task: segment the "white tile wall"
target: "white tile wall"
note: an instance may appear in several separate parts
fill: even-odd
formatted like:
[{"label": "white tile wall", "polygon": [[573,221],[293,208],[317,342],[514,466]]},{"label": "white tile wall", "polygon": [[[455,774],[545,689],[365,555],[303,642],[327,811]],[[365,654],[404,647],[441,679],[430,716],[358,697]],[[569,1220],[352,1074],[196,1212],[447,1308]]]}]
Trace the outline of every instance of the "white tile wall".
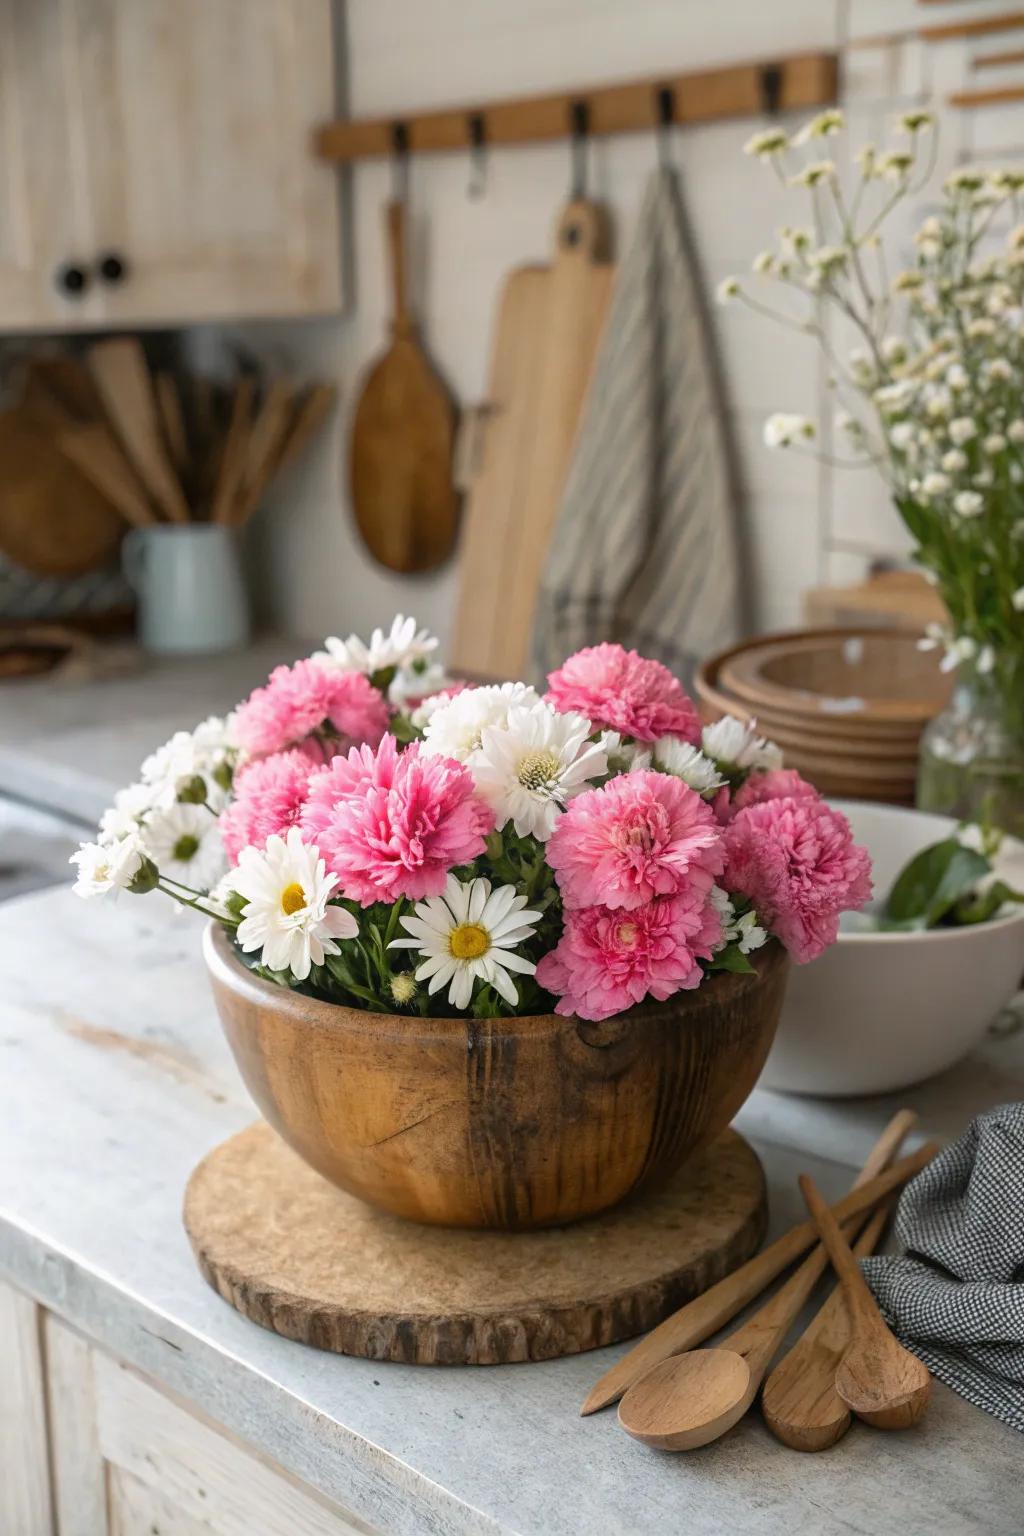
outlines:
[{"label": "white tile wall", "polygon": [[[1024,31],[978,40],[923,45],[917,33],[922,24],[1004,13],[1008,0],[956,0],[926,9],[914,0],[561,0],[347,0],[349,98],[353,114],[382,114],[654,73],[667,65],[688,68],[843,43],[843,95],[856,141],[881,137],[890,116],[917,100],[942,106],[950,92],[979,83],[969,61],[980,48],[1024,46]],[[245,339],[299,369],[317,366],[339,377],[346,398],[340,421],[262,520],[274,573],[273,601],[279,619],[301,633],[369,626],[399,607],[446,633],[455,585],[453,569],[417,580],[392,577],[369,562],[354,533],[346,506],[344,438],[361,368],[384,341],[387,290],[378,217],[390,183],[386,166],[369,162],[354,172],[352,209],[356,286],[349,316],[317,326],[250,328]],[[773,409],[832,413],[814,344],[738,309],[717,312],[716,322],[748,494],[746,534],[763,625],[797,622],[802,590],[821,579],[859,579],[874,555],[902,555],[908,544],[882,488],[865,473],[830,472],[762,448],[761,421]],[[544,258],[568,179],[568,147],[549,145],[497,151],[489,158],[485,199],[467,200],[467,160],[457,156],[424,157],[413,164],[418,291],[431,349],[460,399],[479,400],[485,386],[491,319],[500,278],[515,264]],[[795,211],[771,174],[740,153],[751,122],[701,127],[676,136],[675,150],[707,282],[748,267],[753,255]],[[612,206],[621,249],[628,242],[654,151],[646,136],[630,136],[592,146],[592,191]],[[965,157],[1024,153],[1024,107],[944,113],[939,176]],[[903,230],[907,249],[916,214]]]}]

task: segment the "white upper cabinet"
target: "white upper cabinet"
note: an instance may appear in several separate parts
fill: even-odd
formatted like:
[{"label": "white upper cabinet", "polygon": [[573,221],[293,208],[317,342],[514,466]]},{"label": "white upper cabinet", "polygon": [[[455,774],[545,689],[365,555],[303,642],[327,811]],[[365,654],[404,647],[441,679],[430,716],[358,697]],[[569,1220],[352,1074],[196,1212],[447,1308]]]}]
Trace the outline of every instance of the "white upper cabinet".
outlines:
[{"label": "white upper cabinet", "polygon": [[333,171],[312,157],[312,127],[333,114],[335,65],[329,0],[0,0],[0,330],[186,323],[206,319],[323,313],[339,307],[341,290],[337,187]]}]

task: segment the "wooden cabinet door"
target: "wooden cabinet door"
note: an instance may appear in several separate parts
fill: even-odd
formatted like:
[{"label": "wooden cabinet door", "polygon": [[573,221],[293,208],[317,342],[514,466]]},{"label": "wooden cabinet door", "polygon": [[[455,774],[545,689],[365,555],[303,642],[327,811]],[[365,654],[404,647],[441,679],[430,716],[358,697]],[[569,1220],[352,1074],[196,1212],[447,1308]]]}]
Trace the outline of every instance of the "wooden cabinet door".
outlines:
[{"label": "wooden cabinet door", "polygon": [[65,0],[75,16],[71,46],[79,74],[73,136],[80,142],[95,259],[111,254],[123,263],[123,277],[112,283],[99,282],[104,318],[113,325],[324,312],[341,302],[336,178],[330,167],[315,160],[311,146],[312,126],[334,112],[334,59],[331,0]]},{"label": "wooden cabinet door", "polygon": [[63,295],[58,285],[58,274],[65,265],[85,264],[90,256],[85,181],[71,131],[69,113],[74,65],[67,50],[71,0],[0,0],[0,329],[7,331],[46,327],[58,329],[96,321],[96,290],[87,287],[78,295]]}]

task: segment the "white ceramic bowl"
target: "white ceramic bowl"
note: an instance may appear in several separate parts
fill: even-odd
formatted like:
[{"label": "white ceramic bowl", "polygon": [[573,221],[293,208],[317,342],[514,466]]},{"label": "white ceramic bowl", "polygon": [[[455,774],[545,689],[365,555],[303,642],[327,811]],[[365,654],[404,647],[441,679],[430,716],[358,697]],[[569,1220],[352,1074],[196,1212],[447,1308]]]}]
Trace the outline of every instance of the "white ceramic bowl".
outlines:
[{"label": "white ceramic bowl", "polygon": [[[1024,907],[1016,907],[1006,916],[972,927],[911,933],[849,932],[812,964],[792,967],[780,1026],[759,1085],[794,1093],[842,1096],[893,1091],[941,1072],[978,1044],[995,1015],[1014,996],[1024,973]],[[872,854],[874,890],[883,895],[912,855],[956,831],[953,819],[888,805],[836,800],[831,802],[848,816],[855,836]],[[1024,843],[1006,838],[996,861],[997,872],[1018,889],[1024,889]]]}]

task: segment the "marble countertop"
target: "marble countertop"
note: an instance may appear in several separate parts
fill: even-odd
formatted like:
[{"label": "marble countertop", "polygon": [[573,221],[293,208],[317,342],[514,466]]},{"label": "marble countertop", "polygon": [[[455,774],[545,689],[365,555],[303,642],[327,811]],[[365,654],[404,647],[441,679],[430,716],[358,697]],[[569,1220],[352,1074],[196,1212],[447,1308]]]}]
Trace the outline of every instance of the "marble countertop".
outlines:
[{"label": "marble countertop", "polygon": [[[378,1529],[399,1535],[500,1533],[504,1536],[636,1536],[684,1529],[690,1533],[887,1533],[913,1513],[913,1529],[1020,1536],[1020,1437],[939,1386],[927,1421],[909,1435],[883,1435],[858,1426],[830,1453],[804,1457],[775,1443],[754,1413],[720,1443],[687,1457],[657,1454],[626,1438],[609,1412],[581,1421],[577,1409],[590,1386],[627,1345],[558,1361],[493,1368],[420,1368],[331,1356],[268,1334],[240,1317],[205,1285],[195,1267],[180,1219],[182,1191],[193,1164],[214,1144],[255,1117],[218,1026],[199,956],[197,923],[153,899],[83,904],[65,889],[4,903],[0,919],[0,1274]],[[801,1217],[796,1173],[809,1169],[829,1197],[839,1196],[899,1101],[918,1107],[926,1133],[950,1138],[977,1109],[1024,1095],[1024,1039],[994,1039],[948,1074],[897,1098],[828,1103],[756,1091],[737,1119],[766,1164],[774,1233]]]},{"label": "marble countertop", "polygon": [[148,659],[136,652],[137,665],[119,675],[101,675],[90,681],[59,677],[10,682],[0,686],[0,793],[49,807],[86,823],[96,822],[116,789],[134,779],[142,759],[177,729],[191,727],[210,714],[225,714],[255,686],[263,682],[272,667],[310,652],[315,646],[297,639],[266,638],[236,652],[214,657]]},{"label": "marble countertop", "polygon": [[[887,1536],[894,1528],[1020,1536],[1020,1437],[940,1386],[926,1421],[911,1434],[884,1435],[856,1426],[833,1452],[805,1457],[779,1446],[754,1412],[718,1444],[686,1457],[654,1453],[625,1437],[609,1412],[581,1421],[577,1410],[588,1389],[628,1344],[555,1362],[492,1368],[417,1368],[331,1356],[264,1332],[235,1313],[199,1278],[181,1222],[181,1198],[190,1169],[214,1144],[255,1118],[220,1031],[199,955],[197,922],[154,899],[82,904],[65,887],[0,905],[0,1274],[377,1529],[402,1536],[645,1536],[670,1532]],[[145,753],[178,726],[229,707],[274,664],[304,650],[298,642],[262,646],[216,662],[164,663],[130,678],[62,690],[44,683],[0,690],[0,790],[93,820]],[[959,1134],[975,1111],[1024,1095],[1024,1036],[996,1038],[942,1077],[896,1097],[826,1102],[755,1091],[736,1122],[762,1156],[768,1180],[773,1234],[803,1216],[795,1176],[807,1169],[833,1199],[849,1185],[882,1126],[901,1102],[919,1109],[922,1132],[945,1140]]]}]

